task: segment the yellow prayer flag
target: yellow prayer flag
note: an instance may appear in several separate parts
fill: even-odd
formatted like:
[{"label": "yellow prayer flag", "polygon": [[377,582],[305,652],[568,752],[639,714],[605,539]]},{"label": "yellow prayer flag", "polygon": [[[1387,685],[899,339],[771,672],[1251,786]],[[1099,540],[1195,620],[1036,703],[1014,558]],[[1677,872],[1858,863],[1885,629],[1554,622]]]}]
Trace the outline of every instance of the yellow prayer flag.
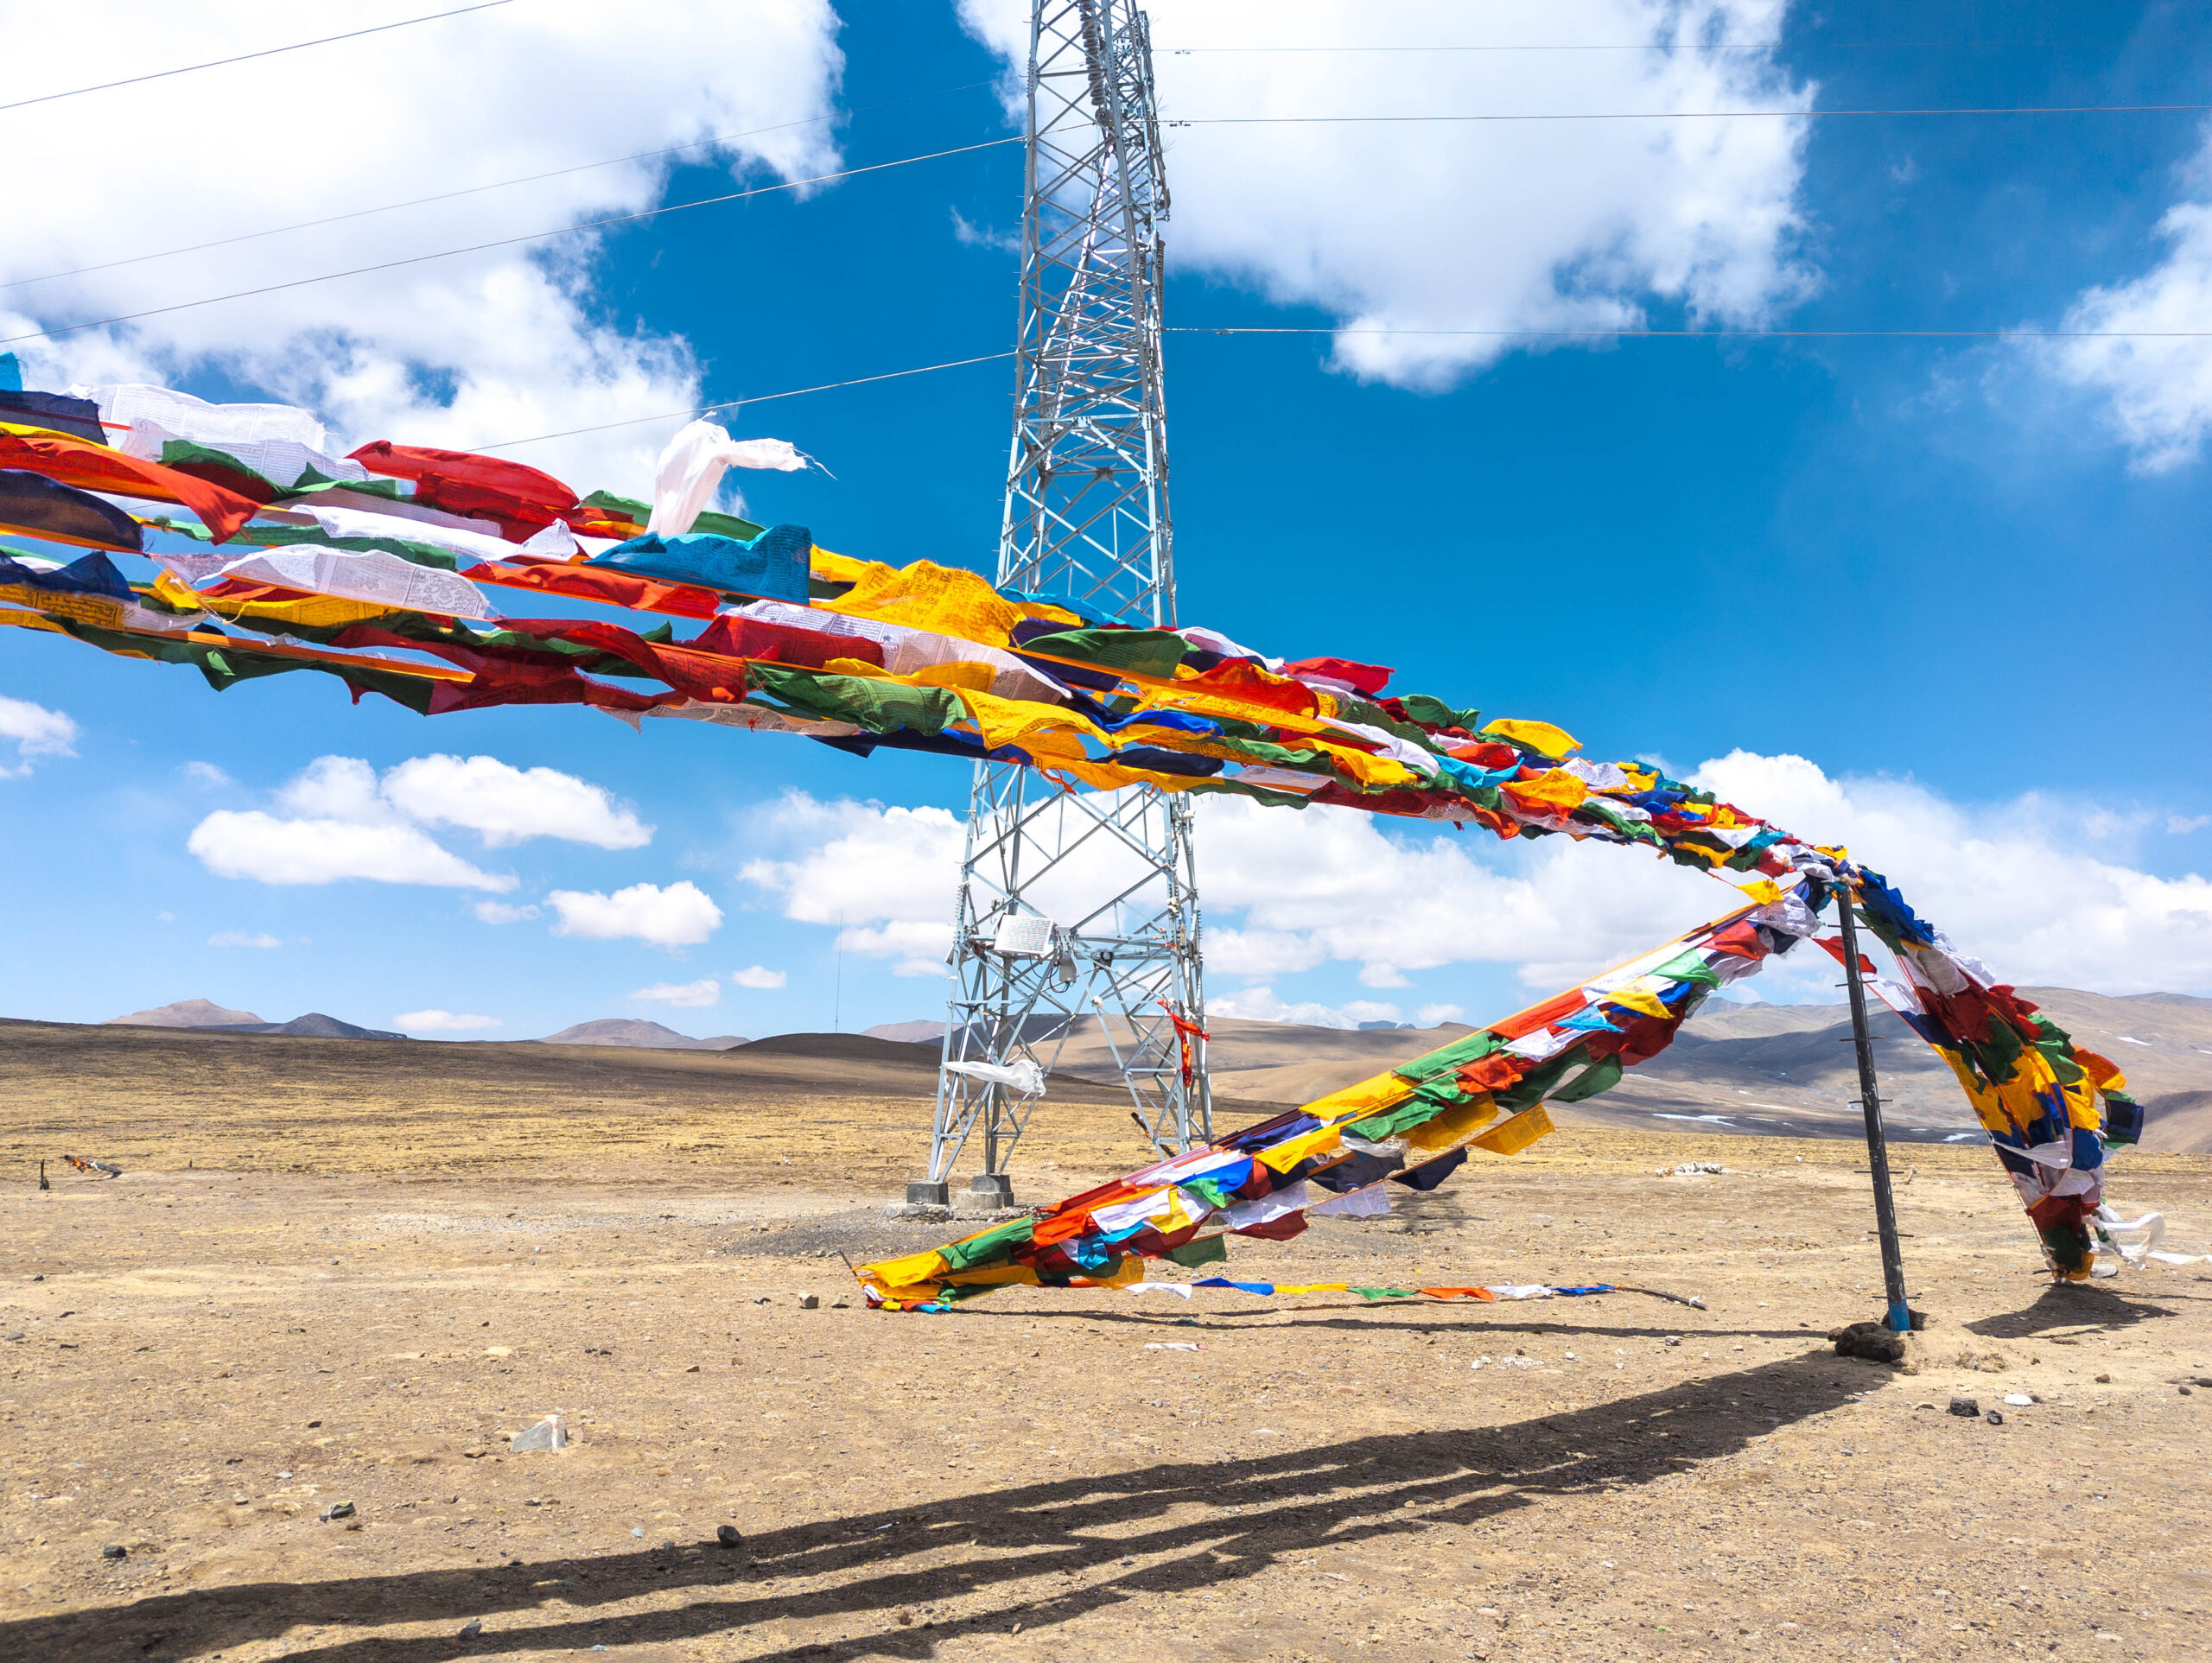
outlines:
[{"label": "yellow prayer flag", "polygon": [[1515,1155],[1555,1129],[1541,1101],[1513,1115],[1487,1133],[1473,1139],[1471,1146],[1502,1155]]},{"label": "yellow prayer flag", "polygon": [[1580,748],[1580,742],[1555,725],[1548,722],[1515,719],[1501,719],[1487,723],[1480,732],[1496,734],[1516,742],[1531,746],[1548,756],[1564,757]]},{"label": "yellow prayer flag", "polygon": [[1461,1140],[1495,1118],[1498,1111],[1491,1095],[1484,1093],[1466,1104],[1450,1108],[1419,1126],[1407,1130],[1403,1134],[1409,1147],[1426,1152],[1440,1152]]}]

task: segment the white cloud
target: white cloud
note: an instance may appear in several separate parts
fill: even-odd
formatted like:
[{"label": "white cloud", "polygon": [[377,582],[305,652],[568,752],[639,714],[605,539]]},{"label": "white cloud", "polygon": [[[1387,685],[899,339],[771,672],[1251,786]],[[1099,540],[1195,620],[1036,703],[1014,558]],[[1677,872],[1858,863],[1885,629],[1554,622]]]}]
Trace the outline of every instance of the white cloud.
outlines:
[{"label": "white cloud", "polygon": [[[2150,270],[2130,281],[2086,289],[2069,309],[2059,326],[2066,331],[2138,332],[2136,340],[2080,339],[2038,343],[2030,349],[2036,362],[2061,383],[2101,398],[2107,422],[2140,473],[2164,472],[2197,458],[2212,428],[2212,340],[2201,336],[2212,311],[2212,132],[2203,147],[2180,171],[2183,197],[2168,210],[2157,227],[2167,251]],[[2144,339],[2161,333],[2196,338]]]},{"label": "white cloud", "polygon": [[1011,232],[995,232],[970,221],[955,206],[950,211],[955,239],[964,245],[988,248],[1007,253],[1018,253],[1020,247],[1020,235]]},{"label": "white cloud", "polygon": [[[1519,844],[1406,826],[1346,809],[1286,811],[1225,797],[1194,804],[1208,967],[1217,976],[1251,976],[1260,986],[1211,994],[1210,1010],[1268,1020],[1398,1019],[1346,1014],[1383,1006],[1287,1000],[1274,991],[1278,978],[1332,963],[1354,966],[1368,987],[1411,986],[1422,974],[1470,963],[1513,965],[1524,986],[1545,992],[1587,978],[1734,905],[1732,890],[1636,849],[1550,839]],[[1990,805],[1958,805],[1907,781],[1831,778],[1808,759],[1733,752],[1688,775],[1749,811],[1818,843],[1840,843],[1898,885],[1924,916],[2009,980],[2114,992],[2212,992],[2212,884],[2196,875],[2164,879],[2127,864],[2133,840],[2159,835],[2156,816],[2123,816],[2095,824],[2069,804],[2033,796]],[[793,792],[755,828],[760,844],[788,837],[804,851],[791,860],[754,860],[743,876],[780,897],[787,917],[841,929],[843,949],[893,960],[916,974],[941,974],[963,840],[960,822],[945,810],[817,800]],[[1777,999],[1831,997],[1828,962],[1793,956],[1743,991]],[[1457,1019],[1455,1008],[1427,1003],[1415,1014],[1423,1024]],[[1065,895],[1046,911],[1067,918],[1079,910]]]},{"label": "white cloud", "polygon": [[368,824],[393,822],[397,817],[379,796],[374,769],[364,759],[327,754],[315,759],[274,794],[278,803],[297,814],[318,818],[338,819]]},{"label": "white cloud", "polygon": [[722,913],[714,901],[688,879],[664,887],[642,883],[607,894],[556,890],[546,898],[559,916],[553,933],[590,939],[637,938],[665,949],[703,943],[722,922]]},{"label": "white cloud", "polygon": [[755,818],[747,833],[757,847],[791,843],[803,851],[792,860],[756,857],[743,865],[741,879],[780,898],[784,917],[800,922],[837,926],[841,949],[869,957],[894,960],[894,974],[941,975],[952,938],[951,917],[964,841],[963,821],[943,809],[890,807],[847,799],[826,803],[794,790]]},{"label": "white cloud", "polygon": [[187,778],[196,784],[215,788],[228,787],[233,783],[230,776],[219,766],[204,761],[194,760],[182,765],[181,771]]},{"label": "white cloud", "polygon": [[475,917],[480,921],[491,924],[502,925],[533,919],[540,916],[541,909],[534,904],[514,904],[487,900],[474,904],[473,910]]},{"label": "white cloud", "polygon": [[2168,816],[2165,824],[2165,831],[2171,835],[2188,835],[2212,823],[2212,816],[2188,816],[2172,815]]},{"label": "white cloud", "polygon": [[600,786],[543,766],[522,771],[490,756],[458,757],[436,754],[408,759],[385,772],[380,786],[384,798],[408,817],[425,824],[457,826],[478,832],[489,847],[505,847],[542,835],[613,850],[641,847],[650,842],[653,830]]},{"label": "white cloud", "polygon": [[1328,955],[1311,936],[1294,931],[1206,927],[1202,940],[1205,966],[1210,973],[1260,978],[1305,971],[1322,963]]},{"label": "white cloud", "polygon": [[207,944],[212,947],[262,949],[265,949],[280,948],[283,943],[279,938],[266,933],[252,933],[236,931],[226,931],[211,935]]},{"label": "white cloud", "polygon": [[[1805,121],[1803,119],[1198,125],[1166,132],[1174,210],[1170,241],[1175,262],[1248,284],[1276,302],[1316,308],[1352,329],[1606,329],[1642,325],[1651,300],[1683,307],[1701,323],[1755,325],[1813,286],[1798,255]],[[1152,0],[1150,11],[1162,113],[1168,120],[1244,116],[1537,113],[1808,108],[1815,88],[1793,80],[1766,50],[1694,50],[1702,41],[1771,40],[1780,33],[1787,0],[1585,0],[1568,10],[1538,0],[1487,0],[1479,9],[1439,0],[1347,6],[1339,0]],[[1508,340],[1339,333],[1335,362],[1357,375],[1411,387],[1446,386],[1510,350]],[[1662,52],[1228,52],[1174,55],[1176,47],[1530,43],[1671,43],[1693,49]],[[1027,60],[1028,6],[1024,0],[961,0],[969,28],[1007,58]]]},{"label": "white cloud", "polygon": [[404,1031],[423,1032],[477,1031],[502,1025],[501,1019],[486,1015],[448,1012],[443,1010],[429,1009],[401,1014],[393,1019],[394,1025]]},{"label": "white cloud", "polygon": [[221,810],[208,816],[192,831],[186,847],[217,875],[284,885],[318,885],[354,878],[387,883],[480,889],[502,893],[517,886],[515,877],[486,873],[442,848],[419,829],[401,824],[367,824],[336,818],[280,819],[263,812]]},{"label": "white cloud", "polygon": [[1224,997],[1209,997],[1208,1016],[1351,1030],[1370,1021],[1395,1022],[1403,1019],[1399,1006],[1356,1000],[1338,1006],[1315,1001],[1286,1003],[1265,986],[1242,989]]},{"label": "white cloud", "polygon": [[1954,804],[1909,780],[1834,780],[1802,758],[1736,752],[1698,770],[1697,782],[1815,842],[1847,844],[1855,858],[1890,877],[1920,913],[2009,981],[2070,986],[2113,993],[2212,990],[2212,884],[2196,873],[2166,879],[2084,850],[2076,834],[2078,812],[2069,803],[2034,795],[1981,808]]},{"label": "white cloud", "polygon": [[[634,847],[650,840],[651,830],[601,787],[547,768],[520,770],[486,756],[462,759],[439,755],[408,759],[379,776],[365,759],[328,754],[315,759],[275,793],[276,803],[295,817],[282,818],[259,811],[222,811],[208,816],[193,832],[187,847],[218,874],[276,884],[318,884],[351,878],[509,892],[518,885],[514,876],[488,873],[438,844],[417,822],[466,827],[495,848],[542,835],[613,849]],[[537,916],[537,908],[485,902],[476,908],[479,919],[500,924]]]},{"label": "white cloud", "polygon": [[[676,0],[533,0],[294,55],[215,69],[48,106],[66,126],[77,184],[58,170],[10,181],[9,236],[0,241],[0,282],[32,278],[529,175],[533,183],[4,290],[0,336],[77,319],[113,316],[635,211],[662,200],[666,162],[562,170],[721,134],[753,135],[683,159],[721,161],[747,183],[825,171],[837,158],[830,126],[804,123],[829,112],[842,67],[830,0],[758,0],[705,7]],[[598,238],[588,233],[315,283],[21,346],[34,386],[139,379],[253,389],[325,412],[339,449],[378,436],[464,447],[681,409],[697,401],[700,373],[688,343],[612,321],[592,289]],[[92,6],[0,10],[0,61],[38,67],[21,96],[248,52],[293,37],[273,20],[308,15],[251,0],[211,0],[186,10],[135,8],[126,29]],[[578,485],[642,491],[667,428],[650,426],[540,444],[513,453]],[[188,192],[158,157],[229,158],[196,171]],[[359,13],[365,23],[412,15],[380,4]],[[250,105],[275,112],[247,133],[238,113]]]},{"label": "white cloud", "polygon": [[731,973],[730,980],[737,986],[755,990],[773,990],[784,988],[788,983],[788,973],[779,970],[772,970],[757,965]]},{"label": "white cloud", "polygon": [[1432,1027],[1462,1020],[1465,1015],[1464,1008],[1458,1005],[1448,1003],[1438,1003],[1422,1006],[1415,1011],[1414,1019],[1421,1027]]},{"label": "white cloud", "polygon": [[11,740],[16,744],[23,765],[13,768],[0,765],[0,778],[29,774],[34,761],[43,758],[75,755],[74,744],[81,731],[73,719],[63,713],[48,709],[31,701],[0,695],[0,741]]},{"label": "white cloud", "polygon": [[702,1008],[717,1005],[721,998],[721,986],[716,979],[711,977],[685,984],[658,983],[633,992],[627,996],[632,1000],[662,1003],[683,1008]]}]

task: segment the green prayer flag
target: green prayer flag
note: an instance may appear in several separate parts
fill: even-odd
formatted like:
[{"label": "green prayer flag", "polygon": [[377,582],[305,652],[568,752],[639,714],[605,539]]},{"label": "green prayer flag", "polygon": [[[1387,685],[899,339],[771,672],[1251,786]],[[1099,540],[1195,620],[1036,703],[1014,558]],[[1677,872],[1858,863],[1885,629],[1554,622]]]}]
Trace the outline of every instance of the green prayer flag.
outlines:
[{"label": "green prayer flag", "polygon": [[1649,973],[1658,978],[1681,982],[1688,982],[1707,987],[1716,987],[1720,985],[1719,977],[1694,949],[1676,955]]},{"label": "green prayer flag", "polygon": [[1623,1076],[1624,1068],[1618,1056],[1609,1056],[1599,1059],[1576,1078],[1552,1094],[1548,1101],[1559,1103],[1579,1102],[1611,1089]]},{"label": "green prayer flag", "polygon": [[969,1270],[1010,1259],[1013,1249],[1029,1241],[1033,1235],[1033,1220],[1024,1218],[1007,1222],[967,1240],[938,1249],[950,1270]]},{"label": "green prayer flag", "polygon": [[1173,1262],[1188,1268],[1195,1268],[1211,1263],[1225,1262],[1229,1257],[1224,1235],[1218,1234],[1196,1239],[1167,1251],[1164,1256]]},{"label": "green prayer flag", "polygon": [[1036,637],[1022,644],[1018,651],[1072,660],[1163,680],[1171,679],[1190,647],[1182,636],[1172,630],[1078,629]]}]

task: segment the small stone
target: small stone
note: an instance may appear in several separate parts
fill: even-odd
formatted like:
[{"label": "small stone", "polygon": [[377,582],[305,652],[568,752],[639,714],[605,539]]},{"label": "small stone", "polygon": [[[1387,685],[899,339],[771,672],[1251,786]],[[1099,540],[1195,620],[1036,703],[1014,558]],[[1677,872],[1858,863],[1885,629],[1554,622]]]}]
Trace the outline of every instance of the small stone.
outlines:
[{"label": "small stone", "polygon": [[740,1531],[733,1525],[725,1523],[717,1527],[715,1539],[718,1545],[725,1549],[734,1549],[741,1545],[742,1539]]},{"label": "small stone", "polygon": [[480,1620],[471,1620],[459,1630],[457,1637],[462,1639],[472,1639],[480,1634],[482,1631],[482,1624]]},{"label": "small stone", "polygon": [[630,1533],[632,1537],[641,1539],[644,1534],[641,1527],[632,1527]]},{"label": "small stone", "polygon": [[812,1293],[801,1293],[798,1298],[798,1308],[804,1310],[814,1310],[819,1307],[819,1300],[817,1296]]},{"label": "small stone", "polygon": [[520,1452],[563,1450],[568,1447],[569,1441],[563,1419],[558,1415],[550,1415],[514,1438],[510,1444],[511,1451]]},{"label": "small stone", "polygon": [[2180,1395],[2192,1395],[2192,1388],[2186,1385],[2177,1387]]},{"label": "small stone", "polygon": [[1963,1418],[1975,1418],[1981,1412],[1977,1400],[1974,1397],[1954,1395],[1949,1399],[1948,1413]]},{"label": "small stone", "polygon": [[2005,1418],[2001,1412],[1992,1408],[1984,1417],[1987,1424],[1993,1425],[2001,1425],[2005,1424]]},{"label": "small stone", "polygon": [[753,1302],[756,1304],[767,1304],[771,1303],[770,1296],[756,1296]]},{"label": "small stone", "polygon": [[830,1308],[835,1310],[849,1309],[851,1303],[847,1297],[841,1296],[832,1299]]},{"label": "small stone", "polygon": [[2095,1383],[2108,1384],[2112,1382],[2112,1376],[2107,1373],[2101,1373],[2094,1376]]},{"label": "small stone", "polygon": [[901,1626],[911,1626],[915,1619],[914,1613],[910,1609],[902,1608],[895,1612],[894,1616],[898,1624]]},{"label": "small stone", "polygon": [[684,1372],[688,1373],[696,1373],[701,1372],[701,1365],[696,1364],[688,1367]]},{"label": "small stone", "polygon": [[321,1521],[327,1522],[353,1518],[356,1514],[356,1506],[351,1500],[335,1503],[323,1510],[318,1516]]},{"label": "small stone", "polygon": [[127,1558],[128,1550],[124,1546],[118,1544],[110,1544],[102,1549],[102,1558],[112,1560],[119,1560]]},{"label": "small stone", "polygon": [[2017,1407],[2031,1406],[2036,1401],[2032,1396],[2024,1393],[2009,1393],[2005,1395],[2002,1400],[2005,1405]]}]

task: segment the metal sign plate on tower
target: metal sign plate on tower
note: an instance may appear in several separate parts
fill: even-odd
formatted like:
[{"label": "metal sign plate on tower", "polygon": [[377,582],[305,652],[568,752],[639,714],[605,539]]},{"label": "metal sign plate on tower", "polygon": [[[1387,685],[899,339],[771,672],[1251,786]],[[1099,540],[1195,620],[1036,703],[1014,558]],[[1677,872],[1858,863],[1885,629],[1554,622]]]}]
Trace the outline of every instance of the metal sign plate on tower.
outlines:
[{"label": "metal sign plate on tower", "polygon": [[[1146,17],[1131,0],[1037,0],[1033,8],[1015,422],[997,576],[1001,587],[1062,604],[1091,619],[1147,629],[1176,622],[1160,355],[1161,224],[1168,212]],[[956,922],[951,993],[926,1181],[909,1185],[909,1201],[945,1202],[950,1171],[972,1133],[982,1134],[978,1192],[1009,1200],[1006,1164],[1039,1099],[955,1065],[1034,1062],[1050,1070],[1071,1038],[1103,1036],[1147,1137],[1157,1148],[1175,1152],[1210,1138],[1198,912],[1188,803],[1147,786],[1079,794],[1018,765],[982,763],[976,772]]]}]

